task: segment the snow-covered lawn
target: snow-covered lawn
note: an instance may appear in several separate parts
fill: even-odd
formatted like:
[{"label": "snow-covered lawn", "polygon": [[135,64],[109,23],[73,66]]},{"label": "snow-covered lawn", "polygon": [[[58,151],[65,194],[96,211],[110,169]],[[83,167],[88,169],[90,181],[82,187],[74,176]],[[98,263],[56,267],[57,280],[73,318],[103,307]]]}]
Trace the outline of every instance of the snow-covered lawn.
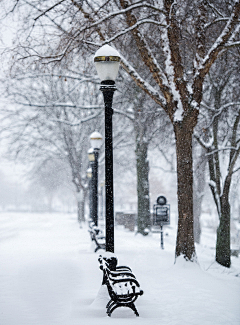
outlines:
[{"label": "snow-covered lawn", "polygon": [[121,265],[127,265],[131,267],[144,291],[144,295],[137,300],[136,305],[141,317],[137,318],[130,309],[121,308],[114,311],[111,319],[106,316],[106,297],[101,289],[102,273],[99,269],[97,260],[99,253],[93,253],[93,249],[87,229],[87,225],[80,229],[75,216],[66,214],[44,214],[0,213],[0,325],[91,325],[122,324],[127,325],[136,324],[151,325],[240,325],[240,258],[232,257],[232,269],[225,269],[214,263],[214,256],[215,234],[205,227],[202,239],[202,244],[197,246],[197,250],[199,265],[184,262],[180,258],[174,266],[174,256],[176,229],[174,225],[164,228],[164,251],[160,247],[160,234],[153,234],[147,237],[137,236],[121,227],[116,227],[115,234],[115,252]]}]

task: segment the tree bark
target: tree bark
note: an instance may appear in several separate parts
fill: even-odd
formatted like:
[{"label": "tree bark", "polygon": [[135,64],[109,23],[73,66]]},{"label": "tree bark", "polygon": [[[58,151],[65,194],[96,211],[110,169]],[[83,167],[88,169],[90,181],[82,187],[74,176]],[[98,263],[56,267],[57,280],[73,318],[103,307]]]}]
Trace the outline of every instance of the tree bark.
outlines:
[{"label": "tree bark", "polygon": [[216,262],[217,262],[223,266],[228,267],[232,266],[231,265],[231,259],[230,238],[230,205],[228,200],[228,196],[223,196],[220,198],[221,204],[221,214],[219,226],[217,232],[216,253]]},{"label": "tree bark", "polygon": [[82,190],[81,190],[77,192],[77,211],[78,221],[81,228],[82,222],[85,222],[85,205],[86,191]]},{"label": "tree bark", "polygon": [[200,222],[201,210],[202,196],[201,198],[198,194],[198,192],[196,188],[193,192],[193,202],[194,226],[194,242],[198,244],[200,243],[201,235],[201,226]]},{"label": "tree bark", "polygon": [[138,229],[137,231],[143,235],[147,235],[146,228],[150,228],[150,213],[149,190],[149,163],[147,158],[148,144],[146,143],[137,142],[136,149],[137,176],[137,182],[138,204],[138,212],[137,225]]},{"label": "tree bark", "polygon": [[205,172],[207,160],[205,157],[206,151],[204,148],[201,148],[201,154],[197,162],[194,175],[194,179],[193,200],[193,204],[194,226],[194,242],[199,244],[200,243],[201,235],[201,226],[200,222],[202,199],[203,201],[203,196],[205,185]]},{"label": "tree bark", "polygon": [[177,170],[177,178],[178,200],[178,227],[176,249],[175,256],[177,257],[181,255],[187,260],[191,261],[195,261],[196,257],[194,242],[193,221],[193,181],[192,158],[192,143],[193,127],[190,127],[187,123],[179,122],[174,124],[174,129],[176,141]]}]

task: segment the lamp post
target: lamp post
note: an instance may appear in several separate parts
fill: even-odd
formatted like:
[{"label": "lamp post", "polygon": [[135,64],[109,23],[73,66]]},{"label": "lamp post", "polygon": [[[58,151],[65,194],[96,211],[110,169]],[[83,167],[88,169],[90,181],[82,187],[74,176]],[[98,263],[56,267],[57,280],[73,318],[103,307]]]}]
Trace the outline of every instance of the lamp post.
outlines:
[{"label": "lamp post", "polygon": [[87,170],[87,177],[89,180],[89,217],[90,221],[93,221],[92,208],[92,169],[90,166]]},{"label": "lamp post", "polygon": [[112,136],[112,116],[113,112],[112,107],[113,94],[116,89],[115,84],[115,80],[117,76],[118,71],[120,62],[120,55],[115,49],[108,45],[104,45],[95,53],[94,60],[97,72],[101,82],[100,90],[102,91],[104,99],[105,107],[105,180],[106,202],[106,251],[114,253],[114,206],[113,183],[113,159]]},{"label": "lamp post", "polygon": [[103,188],[105,184],[105,181],[104,181],[100,183],[100,196],[101,200],[100,205],[100,219],[102,220],[104,219],[103,214],[104,216],[104,193]]},{"label": "lamp post", "polygon": [[91,148],[88,153],[90,154],[88,154],[92,169],[92,219],[96,226],[98,226],[98,162],[99,150],[102,143],[102,137],[100,133],[96,131],[90,135],[90,142],[92,147],[92,151]]}]

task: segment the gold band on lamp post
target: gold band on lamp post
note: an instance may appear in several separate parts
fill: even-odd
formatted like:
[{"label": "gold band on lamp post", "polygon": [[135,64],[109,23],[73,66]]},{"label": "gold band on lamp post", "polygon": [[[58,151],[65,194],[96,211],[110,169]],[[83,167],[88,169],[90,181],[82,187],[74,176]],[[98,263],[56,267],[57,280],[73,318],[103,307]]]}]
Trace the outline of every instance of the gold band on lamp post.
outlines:
[{"label": "gold band on lamp post", "polygon": [[99,56],[94,58],[94,62],[107,61],[115,61],[120,62],[121,58],[120,60],[120,57],[116,56]]}]

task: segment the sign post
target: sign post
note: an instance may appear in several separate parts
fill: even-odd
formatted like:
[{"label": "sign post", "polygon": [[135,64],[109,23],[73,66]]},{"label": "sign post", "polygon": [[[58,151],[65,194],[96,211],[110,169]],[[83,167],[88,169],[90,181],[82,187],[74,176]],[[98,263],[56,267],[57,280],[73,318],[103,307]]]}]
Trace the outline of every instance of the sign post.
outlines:
[{"label": "sign post", "polygon": [[157,199],[157,204],[154,204],[153,209],[153,225],[156,226],[160,226],[161,240],[161,248],[164,249],[163,236],[163,225],[169,225],[170,223],[170,206],[171,205],[167,204],[167,199],[163,196],[159,196]]}]

